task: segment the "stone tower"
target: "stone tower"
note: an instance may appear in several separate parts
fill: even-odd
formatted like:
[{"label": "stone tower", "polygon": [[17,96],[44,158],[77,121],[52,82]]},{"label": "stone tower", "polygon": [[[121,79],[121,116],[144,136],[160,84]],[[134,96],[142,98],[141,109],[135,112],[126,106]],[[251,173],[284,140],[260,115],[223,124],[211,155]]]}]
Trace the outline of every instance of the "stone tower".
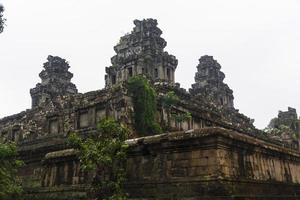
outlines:
[{"label": "stone tower", "polygon": [[229,108],[234,108],[233,99],[234,99],[233,95],[233,91],[223,81],[225,77],[224,72],[220,71],[221,67],[219,63],[215,59],[214,61],[213,56],[204,55],[199,59],[199,63],[197,67],[197,71],[195,75],[195,82],[197,83],[192,84],[192,89],[189,91],[194,95],[199,95],[197,94],[203,95],[218,105],[223,106]]},{"label": "stone tower", "polygon": [[31,88],[30,92],[32,99],[32,107],[38,106],[51,100],[55,97],[60,95],[75,94],[77,93],[77,89],[75,85],[71,81],[73,74],[70,72],[68,70],[70,66],[66,60],[56,56],[49,55],[45,64],[44,62],[44,70],[38,75],[41,79],[41,83],[38,83],[35,88]]},{"label": "stone tower", "polygon": [[114,48],[116,55],[111,58],[112,66],[106,68],[106,73],[105,79],[107,88],[127,80],[131,77],[137,75],[144,75],[153,81],[162,81],[172,83],[174,83],[174,73],[178,63],[177,59],[173,55],[169,55],[164,49],[168,43],[161,37],[162,31],[157,26],[157,21],[153,19],[145,19],[141,21],[136,19],[134,22],[135,26],[132,32],[120,38],[119,43]]},{"label": "stone tower", "polygon": [[295,108],[289,107],[288,106],[288,111],[279,111],[277,121],[274,123],[272,128],[280,128],[280,125],[284,125],[288,127],[292,130],[298,135],[300,134],[300,121],[298,118],[297,112]]}]

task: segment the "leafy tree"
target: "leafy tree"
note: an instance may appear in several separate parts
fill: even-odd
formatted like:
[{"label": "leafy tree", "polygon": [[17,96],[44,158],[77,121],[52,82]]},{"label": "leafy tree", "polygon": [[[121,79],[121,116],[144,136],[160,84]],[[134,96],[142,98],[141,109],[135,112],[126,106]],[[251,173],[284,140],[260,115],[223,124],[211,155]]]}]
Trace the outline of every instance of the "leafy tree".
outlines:
[{"label": "leafy tree", "polygon": [[3,5],[0,4],[0,33],[4,32],[3,31],[6,19],[4,18],[3,17],[4,8]]},{"label": "leafy tree", "polygon": [[128,145],[125,142],[129,132],[127,128],[112,119],[104,119],[97,126],[97,133],[88,135],[87,138],[83,139],[76,134],[71,134],[69,137],[70,144],[79,150],[79,157],[81,164],[82,170],[97,172],[92,183],[90,194],[93,198],[101,200],[126,200],[126,194],[123,189],[123,186],[125,179],[127,152]]},{"label": "leafy tree", "polygon": [[147,79],[141,76],[135,76],[130,78],[128,82],[128,91],[130,95],[131,93],[134,109],[134,122],[135,127],[139,134],[146,135],[151,135],[163,132],[162,131],[160,125],[155,121],[155,117],[157,110],[157,106],[156,93],[155,91]]},{"label": "leafy tree", "polygon": [[21,185],[20,184],[20,180],[17,176],[17,172],[18,168],[22,165],[22,161],[18,160],[17,158],[17,154],[16,145],[13,143],[4,143],[0,140],[0,199],[3,200],[10,200],[17,199],[19,198],[22,191]]}]

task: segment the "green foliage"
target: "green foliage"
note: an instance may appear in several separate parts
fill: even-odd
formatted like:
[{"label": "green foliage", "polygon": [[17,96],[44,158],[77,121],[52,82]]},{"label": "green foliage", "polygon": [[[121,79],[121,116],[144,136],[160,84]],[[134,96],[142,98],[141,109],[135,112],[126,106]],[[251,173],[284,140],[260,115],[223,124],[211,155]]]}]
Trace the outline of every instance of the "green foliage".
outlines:
[{"label": "green foliage", "polygon": [[16,145],[13,143],[4,143],[0,142],[0,199],[3,200],[10,200],[17,199],[20,197],[22,190],[20,179],[17,176],[17,171],[19,167],[23,165],[22,161],[18,160],[17,158],[17,154]]},{"label": "green foliage", "polygon": [[4,8],[3,5],[0,4],[0,33],[4,32],[3,31],[6,19],[4,18],[3,17]]},{"label": "green foliage", "polygon": [[164,108],[169,111],[170,111],[171,107],[175,105],[179,102],[179,98],[178,97],[175,93],[174,91],[171,91],[169,92],[161,98],[161,103]]},{"label": "green foliage", "polygon": [[141,76],[136,76],[129,79],[128,84],[128,91],[132,96],[133,103],[134,109],[134,121],[135,127],[138,132],[143,135],[150,135],[160,133],[162,132],[160,125],[155,121],[155,117],[157,109],[156,92],[150,84],[148,80]]},{"label": "green foliage", "polygon": [[172,107],[177,105],[179,101],[179,97],[176,95],[174,91],[170,91],[161,98],[161,103],[162,107],[166,109],[168,116],[168,121],[170,121],[170,113],[172,116],[172,117],[177,123],[181,124],[181,122],[188,120],[189,120],[193,117],[192,116],[190,112],[179,113],[173,114],[172,115],[171,112]]},{"label": "green foliage", "polygon": [[172,117],[174,118],[175,122],[180,123],[187,120],[190,120],[192,117],[190,112],[183,112],[185,113],[177,114],[173,114]]},{"label": "green foliage", "polygon": [[126,200],[126,194],[123,190],[123,185],[125,180],[126,166],[127,152],[128,146],[125,142],[129,132],[127,128],[112,119],[104,119],[97,126],[97,133],[89,135],[85,140],[75,134],[71,134],[69,137],[69,143],[75,148],[79,150],[79,157],[82,169],[88,171],[96,171],[96,175],[92,184],[91,195],[97,199],[106,200]]}]

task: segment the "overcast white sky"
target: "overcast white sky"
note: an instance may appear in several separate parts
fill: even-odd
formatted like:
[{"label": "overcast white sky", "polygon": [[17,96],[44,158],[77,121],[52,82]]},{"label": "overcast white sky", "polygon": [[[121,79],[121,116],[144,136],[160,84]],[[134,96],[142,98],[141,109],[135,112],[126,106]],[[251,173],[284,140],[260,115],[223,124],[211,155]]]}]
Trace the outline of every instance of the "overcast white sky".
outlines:
[{"label": "overcast white sky", "polygon": [[34,87],[40,80],[38,76],[46,59],[49,54],[59,56],[68,60],[71,66],[70,71],[75,74],[73,80],[80,92],[85,92],[104,88],[104,81],[105,67],[110,65],[110,59],[114,54],[113,47],[122,35],[133,30],[133,19],[155,18],[163,32],[162,36],[168,43],[166,50],[177,57],[179,62],[176,74],[176,81],[181,83],[182,87],[188,89],[193,82],[199,58],[203,55],[212,55],[219,61],[226,76],[225,81],[234,92],[235,100],[235,107],[248,116],[255,119],[255,125],[259,128],[265,127],[271,118],[276,116],[279,110],[286,110],[288,105],[300,110],[300,54],[300,0],[209,0],[205,1],[199,0],[125,0],[0,0],[6,10],[4,14],[7,19],[7,26],[0,38],[0,118],[30,108],[31,104],[29,89]]}]

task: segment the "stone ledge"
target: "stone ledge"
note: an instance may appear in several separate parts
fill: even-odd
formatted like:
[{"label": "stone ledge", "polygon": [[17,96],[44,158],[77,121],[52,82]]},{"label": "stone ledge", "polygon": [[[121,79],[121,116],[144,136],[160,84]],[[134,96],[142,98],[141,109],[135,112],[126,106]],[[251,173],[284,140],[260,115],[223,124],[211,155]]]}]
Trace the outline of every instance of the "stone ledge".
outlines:
[{"label": "stone ledge", "polygon": [[86,192],[87,190],[87,186],[85,185],[79,186],[81,185],[77,186],[69,186],[49,187],[43,187],[31,189],[29,188],[25,189],[25,193],[24,198],[26,200],[38,200],[42,199],[49,200],[84,200],[88,199],[87,196]]},{"label": "stone ledge", "polygon": [[45,159],[51,159],[63,157],[76,156],[78,153],[78,151],[72,148],[71,149],[67,149],[53,152],[48,153],[45,155]]},{"label": "stone ledge", "polygon": [[300,152],[292,149],[282,147],[278,145],[256,138],[250,136],[245,134],[223,128],[216,127],[214,128],[206,128],[194,130],[175,132],[167,133],[151,136],[142,137],[133,139],[127,140],[127,144],[131,146],[137,146],[143,144],[156,144],[164,142],[171,142],[189,140],[197,139],[210,136],[219,136],[227,138],[241,142],[250,144],[255,146],[282,153],[289,154],[296,157],[300,158]]}]

